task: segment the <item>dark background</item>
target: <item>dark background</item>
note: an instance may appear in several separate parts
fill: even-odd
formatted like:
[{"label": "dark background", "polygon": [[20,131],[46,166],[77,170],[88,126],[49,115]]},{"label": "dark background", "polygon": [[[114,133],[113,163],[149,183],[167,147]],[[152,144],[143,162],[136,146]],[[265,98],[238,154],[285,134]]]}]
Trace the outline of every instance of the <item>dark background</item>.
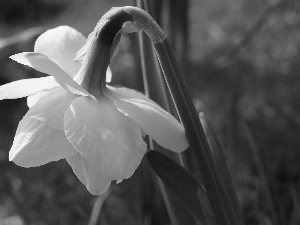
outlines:
[{"label": "dark background", "polygon": [[[300,79],[300,0],[294,0],[172,0],[151,1],[158,21],[166,32],[174,48],[189,86],[197,110],[204,113],[214,130],[224,150],[226,158],[237,192],[246,225],[254,224],[265,225],[273,224],[292,225],[300,224]],[[0,225],[46,224],[95,224],[92,219],[99,217],[100,224],[168,224],[169,220],[161,197],[149,175],[147,165],[143,163],[134,176],[118,185],[113,185],[100,213],[99,206],[105,200],[91,195],[75,176],[67,163],[63,160],[40,167],[27,169],[19,167],[8,161],[8,155],[18,123],[27,110],[26,99],[4,100],[0,102]],[[38,72],[9,60],[8,56],[25,51],[32,51],[35,39],[45,30],[59,25],[70,25],[87,36],[92,30],[105,11],[115,6],[134,5],[134,1],[78,0],[51,1],[47,0],[2,0],[0,7],[0,83],[4,84],[15,80],[42,76]],[[112,63],[113,84],[139,88],[141,78],[139,53],[136,35],[127,35],[122,40],[119,53]]]}]

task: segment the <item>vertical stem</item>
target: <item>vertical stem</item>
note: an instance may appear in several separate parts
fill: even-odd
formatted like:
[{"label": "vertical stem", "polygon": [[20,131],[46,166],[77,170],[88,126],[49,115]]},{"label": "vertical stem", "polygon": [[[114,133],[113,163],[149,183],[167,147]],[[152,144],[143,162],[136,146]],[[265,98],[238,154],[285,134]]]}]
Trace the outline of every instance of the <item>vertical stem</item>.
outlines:
[{"label": "vertical stem", "polygon": [[[139,32],[139,41],[141,60],[141,65],[143,74],[145,93],[148,96],[161,106],[161,107],[170,112],[171,108],[170,104],[168,101],[167,92],[161,72],[159,65],[155,57],[154,51],[150,40],[145,37],[145,33]],[[147,54],[147,64],[145,58],[145,54]],[[142,5],[142,2],[138,4],[138,5]],[[138,0],[139,2],[143,0]],[[146,6],[146,2],[144,5]]]},{"label": "vertical stem", "polygon": [[[149,96],[149,90],[148,77],[150,77],[148,73],[150,69],[151,68],[152,72],[154,72],[152,68],[154,67],[148,67],[147,66],[145,58],[145,50],[146,44],[144,38],[144,34],[140,31],[138,34],[139,45],[141,61],[141,67],[143,79],[144,86],[144,90],[146,95]],[[156,175],[156,179],[158,183],[159,188],[165,204],[169,217],[170,220],[172,225],[179,225],[179,224],[176,219],[175,213],[174,211],[165,187],[162,181]],[[143,4],[142,0],[137,0],[137,6],[141,9]],[[153,142],[150,138],[149,140],[150,148],[154,150]],[[151,59],[147,59],[152,62],[152,57],[149,58]]]},{"label": "vertical stem", "polygon": [[[165,82],[164,82],[160,67],[150,40],[146,37],[144,33],[140,32],[138,33],[139,41],[140,53],[141,61],[141,65],[143,76],[145,94],[152,99],[157,103],[163,108],[169,112],[171,112],[172,110],[170,99],[167,95],[169,94],[167,91]],[[179,225],[184,223],[193,224],[197,224],[197,222],[193,215],[190,213],[165,185],[160,178],[156,176],[161,193],[163,197],[170,220],[173,225]],[[163,152],[176,161],[179,161],[181,165],[183,165],[183,161],[180,155],[165,150],[155,143],[150,139],[149,142],[151,149],[155,149],[159,151]],[[137,0],[137,6],[142,7],[147,9],[147,2],[148,1],[144,0],[144,5],[142,0]],[[173,113],[177,113],[174,109]],[[147,64],[146,61],[146,55],[147,57]]]},{"label": "vertical stem", "polygon": [[132,24],[139,30],[143,30],[149,37],[154,45],[162,69],[178,113],[186,131],[187,138],[194,156],[203,178],[204,183],[208,196],[217,224],[222,225],[238,225],[238,222],[234,216],[226,191],[222,185],[222,182],[211,153],[203,128],[200,122],[186,83],[179,68],[177,61],[166,37],[161,29],[149,14],[142,10],[131,6],[128,6],[120,8],[115,8],[110,11],[104,16],[103,21],[109,20],[110,23],[116,21],[123,22],[132,21]]},{"label": "vertical stem", "polygon": [[294,208],[295,215],[295,219],[297,222],[297,224],[300,224],[300,199],[295,186],[291,186],[290,185],[289,190],[293,204]]},{"label": "vertical stem", "polygon": [[271,190],[268,180],[268,179],[263,163],[259,154],[259,151],[252,134],[246,123],[242,123],[242,128],[250,145],[250,148],[254,157],[254,160],[257,167],[259,173],[259,177],[262,185],[264,194],[265,202],[267,210],[270,214],[271,219],[274,225],[277,225],[279,220],[278,219],[276,211],[274,207],[275,205],[274,201],[272,197]]},{"label": "vertical stem", "polygon": [[225,224],[229,225],[233,224],[237,224],[236,218],[234,217],[227,194],[222,185],[221,180],[214,161],[202,126],[200,122],[195,108],[189,93],[187,85],[179,69],[176,59],[168,41],[165,39],[160,42],[154,44],[154,46],[170,90],[171,90],[173,99],[175,103],[182,122],[186,130],[187,136],[189,143],[201,172],[214,215],[218,224]]},{"label": "vertical stem", "polygon": [[212,151],[213,157],[216,163],[218,171],[219,172],[221,176],[221,180],[230,202],[231,206],[232,206],[232,210],[239,225],[243,225],[244,224],[240,207],[237,196],[236,191],[231,178],[232,177],[230,173],[227,165],[225,156],[223,148],[212,126],[209,122],[205,117],[204,114],[200,114],[200,120],[203,125],[205,133],[208,139],[208,141],[212,149]]}]

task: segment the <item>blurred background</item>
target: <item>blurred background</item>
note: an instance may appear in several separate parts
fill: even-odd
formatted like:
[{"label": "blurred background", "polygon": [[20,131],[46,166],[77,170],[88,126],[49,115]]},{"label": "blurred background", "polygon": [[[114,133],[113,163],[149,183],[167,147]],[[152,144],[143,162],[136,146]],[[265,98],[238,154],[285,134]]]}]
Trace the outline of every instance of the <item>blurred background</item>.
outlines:
[{"label": "blurred background", "polygon": [[[190,89],[197,110],[204,113],[212,128],[226,156],[226,161],[236,189],[245,225],[300,225],[300,47],[300,0],[153,0],[149,2],[154,16],[166,33],[174,49]],[[8,161],[8,155],[18,123],[27,110],[26,99],[4,100],[0,102],[0,225],[101,224],[170,224],[163,201],[152,179],[147,164],[143,161],[133,177],[117,185],[112,185],[110,193],[99,197],[92,196],[75,176],[65,160],[30,169],[21,168]],[[20,79],[44,76],[38,72],[16,63],[7,57],[25,51],[33,51],[34,41],[45,30],[61,25],[68,25],[74,27],[86,36],[91,32],[102,15],[113,6],[137,5],[135,1],[121,0],[1,0],[0,13],[0,85]],[[137,34],[133,34],[122,37],[119,53],[112,62],[113,84],[143,90]]]}]

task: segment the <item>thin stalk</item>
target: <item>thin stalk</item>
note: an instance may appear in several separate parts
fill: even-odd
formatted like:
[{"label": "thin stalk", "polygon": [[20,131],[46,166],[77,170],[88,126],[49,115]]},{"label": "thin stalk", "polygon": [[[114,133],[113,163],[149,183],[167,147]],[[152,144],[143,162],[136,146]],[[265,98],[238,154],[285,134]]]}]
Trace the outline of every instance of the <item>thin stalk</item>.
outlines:
[{"label": "thin stalk", "polygon": [[238,224],[231,209],[230,202],[224,189],[214,161],[202,126],[200,122],[195,108],[189,93],[187,85],[181,73],[176,59],[168,41],[162,30],[148,14],[130,7],[125,7],[124,10],[133,16],[134,20],[138,22],[137,27],[145,32],[149,37],[154,45],[158,58],[174,102],[181,120],[185,128],[188,141],[195,157],[195,159],[202,175],[204,183],[208,196],[217,224],[224,225]]},{"label": "thin stalk", "polygon": [[[145,58],[145,41],[143,36],[144,34],[140,31],[138,34],[139,45],[141,62],[141,67],[144,86],[144,90],[146,95],[149,96],[149,86],[147,77],[149,77],[149,73],[147,72],[153,73],[153,67],[148,67],[147,66]],[[171,201],[167,192],[166,188],[164,184],[159,178],[156,174],[156,180],[157,180],[161,195],[162,195],[169,217],[170,220],[172,225],[180,225],[176,218],[176,215],[173,207],[172,206]],[[143,8],[143,4],[142,0],[137,0],[137,7],[142,8]],[[150,148],[154,149],[154,144],[153,142],[150,138],[149,141]],[[148,55],[148,59],[150,57],[150,61],[152,62],[152,58]],[[151,68],[151,71],[149,71],[150,69]]]},{"label": "thin stalk", "polygon": [[204,183],[215,219],[218,225],[233,225],[238,223],[235,219],[234,214],[231,210],[230,202],[222,185],[222,183],[214,161],[202,126],[200,122],[186,83],[182,75],[173,52],[167,39],[163,32],[151,16],[144,11],[135,7],[127,6],[125,7],[113,9],[103,16],[103,20],[108,20],[113,23],[115,18],[123,22],[132,21],[132,24],[135,25],[136,29],[144,31],[151,40],[157,53],[162,70],[181,120],[185,128],[187,137],[192,151],[203,178]]},{"label": "thin stalk", "polygon": [[231,204],[232,208],[231,210],[234,212],[235,217],[238,222],[238,224],[242,225],[244,224],[242,215],[235,188],[233,184],[232,177],[230,173],[227,165],[223,147],[214,130],[212,126],[209,121],[205,118],[204,114],[200,114],[200,120],[204,128],[204,130],[208,139],[208,141],[212,149],[212,153],[215,161],[217,165],[218,170],[221,176],[223,185]]},{"label": "thin stalk", "polygon": [[294,208],[295,215],[295,219],[297,222],[297,224],[300,224],[300,202],[299,202],[300,200],[296,189],[295,186],[291,186],[290,185],[289,190],[293,204]]},{"label": "thin stalk", "polygon": [[[150,40],[146,38],[144,33],[138,32],[139,45],[140,49],[141,64],[144,86],[145,93],[148,97],[152,99],[162,107],[169,112],[173,111],[172,110],[170,99],[168,98],[168,94],[165,83],[162,76],[160,67]],[[182,204],[169,190],[158,176],[156,176],[161,193],[164,200],[167,211],[172,225],[179,225],[183,223],[197,224],[196,219],[193,218],[193,216]],[[181,164],[183,167],[183,161],[181,155],[176,154],[169,151],[166,151],[158,145],[153,142],[153,140],[149,139],[150,148],[166,153],[170,157]],[[145,8],[146,10],[149,8],[146,0],[137,0],[137,6],[140,8]]]},{"label": "thin stalk", "polygon": [[[155,55],[150,39],[145,38],[145,34],[142,32],[138,32],[140,49],[141,63],[142,71],[143,75],[144,85],[145,94],[151,98],[163,108],[169,112],[171,112],[171,106],[167,94],[166,86],[165,86],[160,67]],[[137,5],[141,8],[140,6],[144,5],[145,9],[148,9],[146,0],[143,5],[142,2],[144,0],[138,0],[139,4]],[[147,60],[144,58],[147,53]]]},{"label": "thin stalk", "polygon": [[195,108],[189,93],[187,85],[181,73],[177,62],[169,43],[166,38],[159,42],[155,43],[154,47],[156,51],[162,68],[174,101],[182,122],[186,130],[187,137],[199,168],[203,178],[204,183],[208,196],[217,224],[225,224],[229,225],[234,224],[238,224],[231,209],[230,202],[224,189],[214,161],[212,157],[210,148],[207,141],[203,128],[200,122]]},{"label": "thin stalk", "polygon": [[259,154],[259,150],[256,144],[252,134],[246,123],[242,123],[242,128],[245,134],[250,146],[250,149],[254,157],[254,159],[256,166],[258,170],[260,181],[262,185],[265,199],[265,203],[267,210],[270,214],[271,219],[274,225],[277,225],[279,220],[278,219],[276,211],[274,207],[275,205],[274,201],[272,197],[271,190],[268,180],[267,174],[263,165],[263,163]]},{"label": "thin stalk", "polygon": [[92,209],[92,210],[90,218],[88,225],[97,225],[97,223],[99,219],[102,208],[105,201],[110,194],[111,192],[109,189],[108,191],[98,197],[97,198]]}]

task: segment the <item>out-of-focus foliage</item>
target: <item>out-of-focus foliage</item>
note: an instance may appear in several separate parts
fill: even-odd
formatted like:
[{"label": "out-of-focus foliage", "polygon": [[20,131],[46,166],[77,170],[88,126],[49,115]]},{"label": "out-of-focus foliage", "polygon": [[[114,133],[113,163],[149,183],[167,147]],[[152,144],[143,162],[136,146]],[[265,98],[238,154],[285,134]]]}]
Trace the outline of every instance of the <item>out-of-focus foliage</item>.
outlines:
[{"label": "out-of-focus foliage", "polygon": [[[245,224],[283,224],[290,225],[299,224],[300,188],[300,87],[300,0],[190,0],[187,4],[174,0],[154,1],[159,10],[154,11],[160,15],[160,22],[170,39],[183,67],[197,110],[203,112],[212,125],[223,147],[244,215]],[[8,154],[18,122],[27,111],[25,99],[0,101],[0,224],[87,224],[96,198],[90,195],[77,179],[65,161],[56,162],[37,168],[25,169],[8,162]],[[0,38],[8,37],[33,26],[52,27],[61,24],[67,24],[75,27],[86,35],[91,31],[102,14],[112,6],[132,5],[133,1],[48,1],[44,0],[26,1],[1,1],[0,12]],[[99,221],[103,224],[168,224],[166,212],[156,187],[152,185],[151,176],[144,161],[135,175],[130,179],[112,187],[112,192],[104,204]],[[134,35],[129,35],[122,39],[119,53],[112,63],[113,84],[124,85],[132,87],[141,85],[138,50],[137,40]],[[28,41],[3,48],[8,44],[8,39],[0,39],[0,84],[23,78],[36,77],[43,75],[28,68],[15,64],[6,58],[10,55],[24,51],[32,51],[34,40],[40,31],[36,31]],[[187,7],[187,22],[184,17],[184,7]]]},{"label": "out-of-focus foliage", "polygon": [[9,25],[14,25],[18,24],[24,25],[30,22],[35,22],[47,19],[52,16],[55,16],[61,12],[67,5],[67,1],[60,1],[38,0],[2,0],[0,10],[0,22]]},{"label": "out-of-focus foliage", "polygon": [[[244,212],[246,224],[270,224],[299,224],[299,218],[297,208],[299,204],[300,153],[299,149],[300,141],[299,135],[300,129],[299,117],[300,107],[299,101],[300,91],[299,85],[300,81],[300,41],[300,2],[296,0],[284,1],[236,1],[210,1],[212,5],[207,8],[198,4],[198,9],[190,8],[194,11],[199,10],[200,22],[196,24],[192,22],[192,46],[198,46],[190,50],[192,59],[188,79],[193,91],[196,105],[199,111],[204,111],[206,115],[214,126],[225,148],[228,160]],[[263,183],[261,179],[265,179],[271,199],[266,196]],[[262,177],[259,168],[263,169],[267,177]],[[250,132],[250,137],[245,132],[245,128]]]}]

